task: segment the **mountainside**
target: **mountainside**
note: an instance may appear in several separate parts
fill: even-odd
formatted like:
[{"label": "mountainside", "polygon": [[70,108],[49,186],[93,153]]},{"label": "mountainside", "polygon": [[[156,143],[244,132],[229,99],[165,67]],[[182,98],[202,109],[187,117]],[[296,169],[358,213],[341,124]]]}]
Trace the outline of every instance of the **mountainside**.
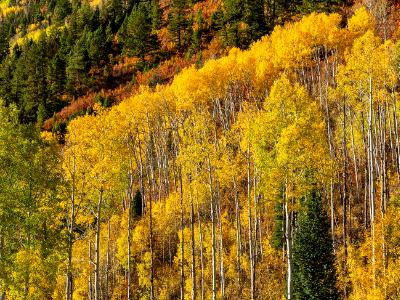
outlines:
[{"label": "mountainside", "polygon": [[[132,3],[129,14],[119,16],[111,1],[103,3],[49,3],[36,6],[31,3],[2,4],[3,19],[11,24],[25,14],[49,25],[12,32],[7,39],[15,44],[2,58],[1,77],[0,93],[6,93],[0,111],[0,299],[356,299],[396,299],[400,297],[400,192],[399,90],[400,68],[400,45],[395,3],[367,3],[346,14],[307,12],[330,8],[327,2],[268,2],[250,12],[248,2]],[[23,40],[26,34],[34,40]]]},{"label": "mountainside", "polygon": [[[0,96],[7,104],[16,103],[20,111],[21,122],[37,122],[41,125],[46,119],[45,129],[63,130],[66,122],[77,114],[83,114],[97,102],[107,106],[128,96],[140,85],[154,86],[166,82],[183,67],[196,63],[200,65],[209,57],[217,57],[231,46],[245,48],[251,43],[272,30],[274,25],[289,19],[297,13],[315,10],[335,10],[342,2],[321,1],[316,3],[276,2],[234,0],[214,1],[190,1],[186,0],[160,1],[109,0],[105,1],[56,0],[26,1],[2,0],[0,6]],[[67,106],[61,115],[54,115]],[[157,68],[147,76],[148,71]]]}]

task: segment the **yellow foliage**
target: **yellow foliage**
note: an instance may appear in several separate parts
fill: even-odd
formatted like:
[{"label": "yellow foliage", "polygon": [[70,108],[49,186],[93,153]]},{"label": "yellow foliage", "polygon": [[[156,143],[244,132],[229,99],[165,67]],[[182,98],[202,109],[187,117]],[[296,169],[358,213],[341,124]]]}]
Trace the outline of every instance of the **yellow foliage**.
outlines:
[{"label": "yellow foliage", "polygon": [[[76,222],[89,228],[94,221],[93,211],[99,191],[104,191],[107,204],[107,216],[111,218],[111,243],[114,247],[116,264],[126,271],[128,250],[126,197],[130,189],[137,190],[143,171],[143,188],[146,198],[146,212],[132,222],[131,251],[133,281],[136,286],[135,298],[149,299],[150,289],[149,195],[152,195],[152,222],[155,277],[155,290],[160,300],[176,297],[179,287],[180,249],[184,250],[185,291],[187,299],[191,293],[192,233],[190,227],[191,205],[194,204],[194,241],[198,299],[200,297],[201,249],[203,253],[205,298],[211,298],[212,250],[210,199],[217,200],[221,210],[215,225],[216,243],[217,277],[221,276],[223,264],[226,283],[225,297],[233,299],[238,296],[236,252],[235,193],[238,193],[243,251],[239,258],[242,278],[246,281],[250,271],[247,236],[242,231],[249,228],[247,196],[254,200],[258,193],[263,193],[257,208],[266,231],[261,244],[264,259],[257,262],[257,285],[262,295],[269,299],[281,299],[284,282],[283,253],[272,248],[270,242],[273,205],[269,201],[275,198],[287,182],[288,196],[294,199],[303,195],[312,185],[322,187],[333,177],[333,165],[328,150],[323,102],[315,102],[313,87],[300,85],[301,70],[311,73],[327,64],[327,73],[331,72],[346,52],[345,59],[337,74],[338,85],[326,92],[331,113],[337,115],[343,94],[347,97],[349,109],[353,115],[355,144],[358,149],[363,142],[360,130],[363,121],[357,113],[365,109],[369,81],[372,77],[374,103],[381,103],[389,96],[387,87],[396,84],[396,73],[393,68],[394,46],[390,41],[384,43],[372,32],[373,24],[370,15],[361,8],[349,21],[348,28],[339,28],[340,15],[312,14],[291,25],[275,28],[272,34],[255,43],[249,50],[231,49],[227,56],[206,62],[202,68],[188,67],[176,76],[170,85],[154,88],[141,87],[137,94],[108,110],[96,105],[93,115],[79,117],[69,123],[63,156],[65,176],[70,183],[74,180],[80,205],[87,208],[77,216]],[[384,280],[377,277],[377,288],[372,288],[370,258],[371,239],[367,236],[362,246],[349,248],[348,271],[353,290],[352,299],[377,299],[382,296],[382,287],[397,297],[398,262],[393,255],[388,261]],[[87,235],[74,245],[74,271],[76,286],[74,295],[78,300],[87,297],[87,279],[94,269],[88,260],[89,240],[93,238],[93,232],[88,230]],[[105,216],[101,226],[101,258],[105,257],[108,240]],[[246,194],[247,158],[250,162],[250,174],[258,185]],[[241,285],[239,291],[244,299],[249,298],[250,292],[248,285]],[[327,60],[317,66],[320,50],[327,54]],[[396,238],[388,235],[385,240],[395,249]],[[333,138],[338,142],[344,133],[337,129]],[[123,282],[116,289],[122,298],[125,287]],[[183,212],[184,228],[180,226],[181,208]],[[131,188],[127,179],[131,176],[134,182]],[[110,217],[122,206],[117,217]],[[382,239],[376,238],[377,250]],[[178,190],[182,179],[183,193]],[[394,213],[390,218],[398,222]],[[377,275],[384,271],[377,268]],[[360,85],[364,92],[360,97]]]},{"label": "yellow foliage", "polygon": [[362,6],[362,7],[356,10],[354,14],[348,21],[348,25],[347,27],[349,31],[352,36],[358,36],[363,34],[368,31],[374,31],[375,27],[374,17],[370,14],[364,6]]}]

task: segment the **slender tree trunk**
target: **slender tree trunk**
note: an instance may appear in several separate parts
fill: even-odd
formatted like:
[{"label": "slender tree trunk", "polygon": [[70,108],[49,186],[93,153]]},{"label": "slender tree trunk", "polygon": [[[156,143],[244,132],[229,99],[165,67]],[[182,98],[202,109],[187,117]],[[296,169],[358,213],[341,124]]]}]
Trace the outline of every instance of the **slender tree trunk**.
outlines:
[{"label": "slender tree trunk", "polygon": [[[150,258],[150,299],[153,300],[154,298],[154,264],[153,259],[154,261],[153,240],[153,230],[152,201],[152,195],[154,186],[152,182],[150,187],[149,190],[149,232],[150,230],[149,238]],[[152,181],[153,183],[154,177],[154,175],[152,169],[152,165],[151,167],[151,173]]]},{"label": "slender tree trunk", "polygon": [[364,220],[364,228],[367,229],[368,227],[368,210],[369,190],[369,162],[368,155],[369,157],[368,144],[368,137],[366,137],[365,131],[364,120],[364,116],[362,112],[361,111],[362,123],[361,121],[362,126],[363,144],[364,151],[364,155],[366,160],[364,164],[364,194],[364,210],[363,214]]},{"label": "slender tree trunk", "polygon": [[128,245],[127,246],[127,299],[130,300],[132,299],[131,290],[131,212],[131,208],[129,208],[128,217],[128,224],[127,241]]},{"label": "slender tree trunk", "polygon": [[335,225],[334,202],[334,186],[333,179],[331,176],[330,183],[330,217],[332,241],[333,248],[335,253],[336,246],[335,243]]},{"label": "slender tree trunk", "polygon": [[[386,206],[387,200],[389,196],[388,194],[387,179],[387,167],[386,144],[386,102],[384,106],[380,111],[379,125],[380,133],[380,137],[381,159],[381,217],[381,233],[382,259],[383,275],[386,279],[386,273],[387,261],[386,252],[385,229],[385,218],[384,220],[386,210]],[[384,286],[385,300],[387,297],[387,287],[385,282]]]},{"label": "slender tree trunk", "polygon": [[185,299],[184,298],[184,283],[185,279],[184,270],[184,224],[183,203],[183,192],[182,175],[180,170],[179,174],[180,180],[180,213],[181,221],[180,219],[181,241],[181,250],[180,271],[180,296],[181,300]]},{"label": "slender tree trunk", "polygon": [[[342,193],[343,221],[342,228],[343,226],[343,240],[344,256],[342,264],[344,273],[344,276],[347,276],[347,268],[346,264],[347,260],[347,204],[348,200],[347,185],[347,143],[346,120],[346,115],[347,117],[346,108],[346,98],[344,98],[343,103],[343,122],[342,126],[343,132],[343,139],[342,143],[343,151],[343,162],[342,179],[343,189]],[[345,300],[347,297],[347,285],[345,282],[344,289],[344,294]]]},{"label": "slender tree trunk", "polygon": [[354,167],[355,179],[356,191],[356,195],[355,200],[356,198],[356,203],[359,203],[360,197],[359,185],[358,168],[357,156],[356,153],[354,135],[353,124],[353,120],[351,117],[350,120],[351,129],[352,147],[353,161]]},{"label": "slender tree trunk", "polygon": [[396,152],[395,148],[395,144],[394,140],[393,133],[392,121],[390,117],[390,109],[389,104],[387,105],[388,113],[389,117],[388,118],[387,117],[389,130],[388,129],[389,135],[390,152],[391,158],[391,164],[396,166],[396,171],[397,169],[397,162],[395,156],[395,152]]},{"label": "slender tree trunk", "polygon": [[291,214],[288,207],[289,203],[288,194],[288,185],[286,181],[285,188],[285,198],[284,202],[285,220],[285,237],[286,241],[287,263],[287,300],[292,300],[293,298],[292,292],[293,290],[292,274],[293,270],[292,253],[292,221]]},{"label": "slender tree trunk", "polygon": [[[334,157],[334,153],[332,137],[332,131],[330,117],[330,112],[327,97],[325,96],[324,99],[325,118],[326,120],[327,136],[329,148],[330,157],[333,161]],[[335,245],[335,231],[334,208],[334,189],[333,176],[330,180],[330,218],[331,228],[332,242],[334,253],[336,248]],[[324,53],[325,57],[325,95],[328,94],[329,84],[329,64],[327,51],[325,49]],[[321,89],[321,93],[320,97],[322,97],[322,87]]]},{"label": "slender tree trunk", "polygon": [[258,208],[257,201],[258,203],[257,196],[258,198],[257,191],[257,177],[256,173],[257,173],[256,167],[254,161],[253,162],[253,195],[254,217],[254,236],[253,241],[254,245],[253,252],[253,256],[252,260],[253,266],[253,283],[254,287],[253,296],[255,298],[257,298],[256,281],[256,264],[258,257],[259,252],[259,248],[261,245],[261,239],[260,241],[260,245],[258,244],[257,239],[257,235],[259,230],[258,225]]},{"label": "slender tree trunk", "polygon": [[240,278],[241,276],[241,272],[240,259],[242,250],[241,243],[241,235],[240,214],[240,209],[238,195],[238,191],[237,186],[236,179],[237,178],[233,177],[234,189],[235,206],[236,222],[236,245],[237,249],[236,254],[236,262],[237,276],[236,280],[237,284],[237,293],[238,293],[237,297],[240,298],[241,292],[241,282]]},{"label": "slender tree trunk", "polygon": [[373,142],[374,144],[372,126],[373,114],[373,110],[372,87],[372,79],[370,76],[369,81],[369,88],[370,86],[369,95],[369,105],[368,128],[368,134],[369,144],[368,142],[369,150],[369,188],[370,210],[371,236],[372,236],[372,262],[373,278],[373,282],[374,288],[376,288],[376,284],[375,260],[376,262],[375,253],[375,204],[374,175],[374,149]]},{"label": "slender tree trunk", "polygon": [[[89,269],[88,286],[88,292],[89,300],[92,300],[93,298],[93,286],[92,277],[92,273]],[[88,252],[89,258],[89,265],[91,266],[93,264],[92,257],[92,246],[90,238],[89,240],[89,254]]]},{"label": "slender tree trunk", "polygon": [[95,300],[99,300],[101,299],[100,290],[100,233],[101,213],[101,209],[103,198],[103,191],[102,188],[99,192],[99,196],[97,208],[97,214],[96,219],[97,217],[96,228],[95,249],[95,271],[94,269],[95,278],[94,282],[95,286]]},{"label": "slender tree trunk", "polygon": [[196,300],[196,267],[195,254],[196,256],[195,250],[195,246],[194,227],[194,207],[192,193],[190,193],[191,207],[191,213],[190,217],[191,219],[190,223],[191,235],[191,249],[192,255],[191,270],[192,286],[192,290],[191,292],[192,296],[192,300]]},{"label": "slender tree trunk", "polygon": [[250,300],[254,300],[254,278],[253,249],[252,225],[253,219],[252,221],[251,204],[251,184],[250,163],[250,144],[248,145],[247,154],[247,187],[248,209],[248,221],[249,225],[248,230],[249,248],[249,252],[250,278]]},{"label": "slender tree trunk", "polygon": [[204,276],[204,264],[203,245],[203,237],[201,219],[200,212],[198,202],[198,196],[196,191],[196,201],[197,211],[198,225],[200,244],[200,255],[201,275],[201,300],[204,300],[205,295]]},{"label": "slender tree trunk", "polygon": [[399,129],[397,117],[396,97],[396,96],[394,89],[392,93],[393,103],[393,116],[394,128],[394,132],[396,147],[395,146],[396,152],[396,164],[397,168],[398,178],[400,178],[400,153],[399,134]]},{"label": "slender tree trunk", "polygon": [[131,292],[131,233],[132,213],[133,191],[133,175],[131,172],[129,175],[129,189],[128,196],[129,194],[128,213],[127,235],[127,300],[131,300],[132,297]]},{"label": "slender tree trunk", "polygon": [[75,184],[76,166],[75,155],[73,158],[72,185],[71,188],[71,211],[69,228],[68,233],[68,263],[67,267],[66,290],[66,300],[72,300],[73,291],[73,287],[72,264],[72,255],[73,239],[75,216]]},{"label": "slender tree trunk", "polygon": [[220,263],[220,281],[221,295],[221,299],[223,300],[225,295],[225,284],[224,265],[223,246],[223,234],[222,229],[221,210],[220,199],[219,196],[217,201],[218,209],[218,217],[219,237],[219,243]]},{"label": "slender tree trunk", "polygon": [[257,211],[257,217],[258,231],[259,245],[259,249],[261,257],[261,261],[263,261],[264,256],[262,255],[264,254],[263,249],[263,234],[262,219],[261,217],[262,213],[261,208],[259,204],[259,202],[261,198],[261,194],[259,193],[258,192],[256,201]]},{"label": "slender tree trunk", "polygon": [[106,265],[105,284],[105,295],[104,299],[107,300],[109,299],[109,273],[111,261],[110,252],[110,236],[111,228],[110,219],[108,219],[107,230],[107,246],[106,261]]},{"label": "slender tree trunk", "polygon": [[344,98],[343,109],[343,142],[342,146],[343,148],[343,169],[342,173],[343,191],[342,198],[343,204],[342,202],[343,210],[343,237],[344,257],[344,261],[345,259],[346,261],[347,253],[347,197],[347,149],[346,126],[346,103]]},{"label": "slender tree trunk", "polygon": [[212,245],[212,300],[216,300],[216,251],[215,230],[215,208],[214,199],[213,182],[212,178],[211,167],[210,159],[208,156],[208,164],[209,182],[211,201],[210,205],[211,207],[210,211],[211,215],[211,223]]},{"label": "slender tree trunk", "polygon": [[[147,156],[149,173],[147,177],[148,179],[148,192],[149,208],[148,212],[149,216],[149,239],[150,261],[150,300],[152,300],[155,298],[154,283],[154,248],[153,241],[154,243],[153,232],[153,217],[152,212],[153,198],[156,198],[155,193],[156,185],[155,181],[154,160],[154,154],[153,135],[151,130],[150,121],[147,113],[146,119],[147,117],[148,135],[148,139],[146,147]],[[140,159],[141,157],[141,151],[139,151]]]}]

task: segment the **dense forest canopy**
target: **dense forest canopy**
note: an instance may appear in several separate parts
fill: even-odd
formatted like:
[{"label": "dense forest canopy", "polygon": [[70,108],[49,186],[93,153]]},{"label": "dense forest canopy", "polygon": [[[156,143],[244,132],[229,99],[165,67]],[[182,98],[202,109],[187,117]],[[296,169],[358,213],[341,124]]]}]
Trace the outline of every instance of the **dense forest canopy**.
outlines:
[{"label": "dense forest canopy", "polygon": [[[293,2],[222,1],[211,4],[207,2],[123,2],[111,0],[100,2],[59,1],[23,2],[1,1],[0,36],[1,55],[0,78],[0,214],[0,299],[380,299],[397,299],[400,295],[400,193],[400,151],[397,98],[399,94],[400,43],[381,10],[388,7],[367,3],[346,17],[327,11],[343,3],[303,1]],[[134,58],[134,79],[130,73],[129,84],[139,86],[117,104],[99,93],[93,103],[60,125],[56,113],[71,101],[123,79],[112,74],[117,60]],[[193,63],[176,74],[169,82],[158,79],[143,85],[134,81],[174,56]],[[217,56],[201,56],[216,39],[221,42]],[[55,118],[53,130],[41,130],[47,118]]]},{"label": "dense forest canopy", "polygon": [[[227,49],[233,46],[242,48],[246,48],[255,40],[272,31],[274,26],[288,19],[297,13],[318,10],[330,10],[345,2],[322,1],[317,3],[281,1],[247,0],[190,1],[186,0],[161,1],[155,0],[142,1],[128,0],[89,1],[73,0],[38,0],[32,1],[0,0],[0,97],[8,104],[14,103],[18,106],[20,120],[25,123],[36,122],[42,125],[45,120],[54,118],[51,128],[64,134],[65,125],[70,119],[91,109],[95,101],[107,106],[118,98],[111,92],[103,92],[122,86],[129,92],[137,81],[138,73],[146,72],[175,57],[196,60],[199,64],[211,55],[217,55],[219,51],[210,50],[211,54],[203,54],[212,44],[218,49]],[[64,107],[85,96],[91,99],[90,104],[84,103],[68,114],[68,118],[60,121],[56,114]],[[148,79],[148,84],[152,86],[167,81],[168,77],[161,70]],[[129,63],[123,63],[130,58]]]}]

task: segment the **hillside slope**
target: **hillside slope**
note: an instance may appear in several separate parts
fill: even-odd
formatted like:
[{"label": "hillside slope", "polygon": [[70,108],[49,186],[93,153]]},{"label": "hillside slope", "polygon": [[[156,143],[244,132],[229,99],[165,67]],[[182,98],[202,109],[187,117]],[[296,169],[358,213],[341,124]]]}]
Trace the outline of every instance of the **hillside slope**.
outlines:
[{"label": "hillside slope", "polygon": [[0,268],[0,293],[10,298],[65,299],[201,299],[338,299],[396,299],[400,296],[399,221],[400,152],[398,121],[400,43],[395,39],[383,39],[379,19],[362,7],[347,19],[338,14],[311,13],[298,21],[279,26],[246,49],[232,48],[226,55],[184,68],[167,85],[140,86],[133,95],[112,106],[96,103],[91,112],[74,118],[67,126],[64,144],[57,144],[57,136],[47,131],[40,134],[34,126],[20,123],[17,107],[0,105],[0,171]]},{"label": "hillside slope", "polygon": [[[44,0],[26,1],[2,0],[0,6],[0,96],[7,104],[16,103],[20,111],[20,121],[27,123],[41,123],[48,118],[44,128],[64,131],[66,121],[77,115],[86,113],[97,102],[107,106],[126,97],[141,84],[153,86],[159,83],[167,83],[181,68],[196,62],[199,66],[208,58],[217,57],[232,46],[245,48],[265,34],[271,31],[275,24],[280,24],[300,13],[335,10],[347,2],[335,2],[327,1],[299,3],[295,2],[231,0],[221,1],[193,1],[183,0],[161,1],[118,1]],[[58,115],[54,115],[66,106],[70,106]]]}]

